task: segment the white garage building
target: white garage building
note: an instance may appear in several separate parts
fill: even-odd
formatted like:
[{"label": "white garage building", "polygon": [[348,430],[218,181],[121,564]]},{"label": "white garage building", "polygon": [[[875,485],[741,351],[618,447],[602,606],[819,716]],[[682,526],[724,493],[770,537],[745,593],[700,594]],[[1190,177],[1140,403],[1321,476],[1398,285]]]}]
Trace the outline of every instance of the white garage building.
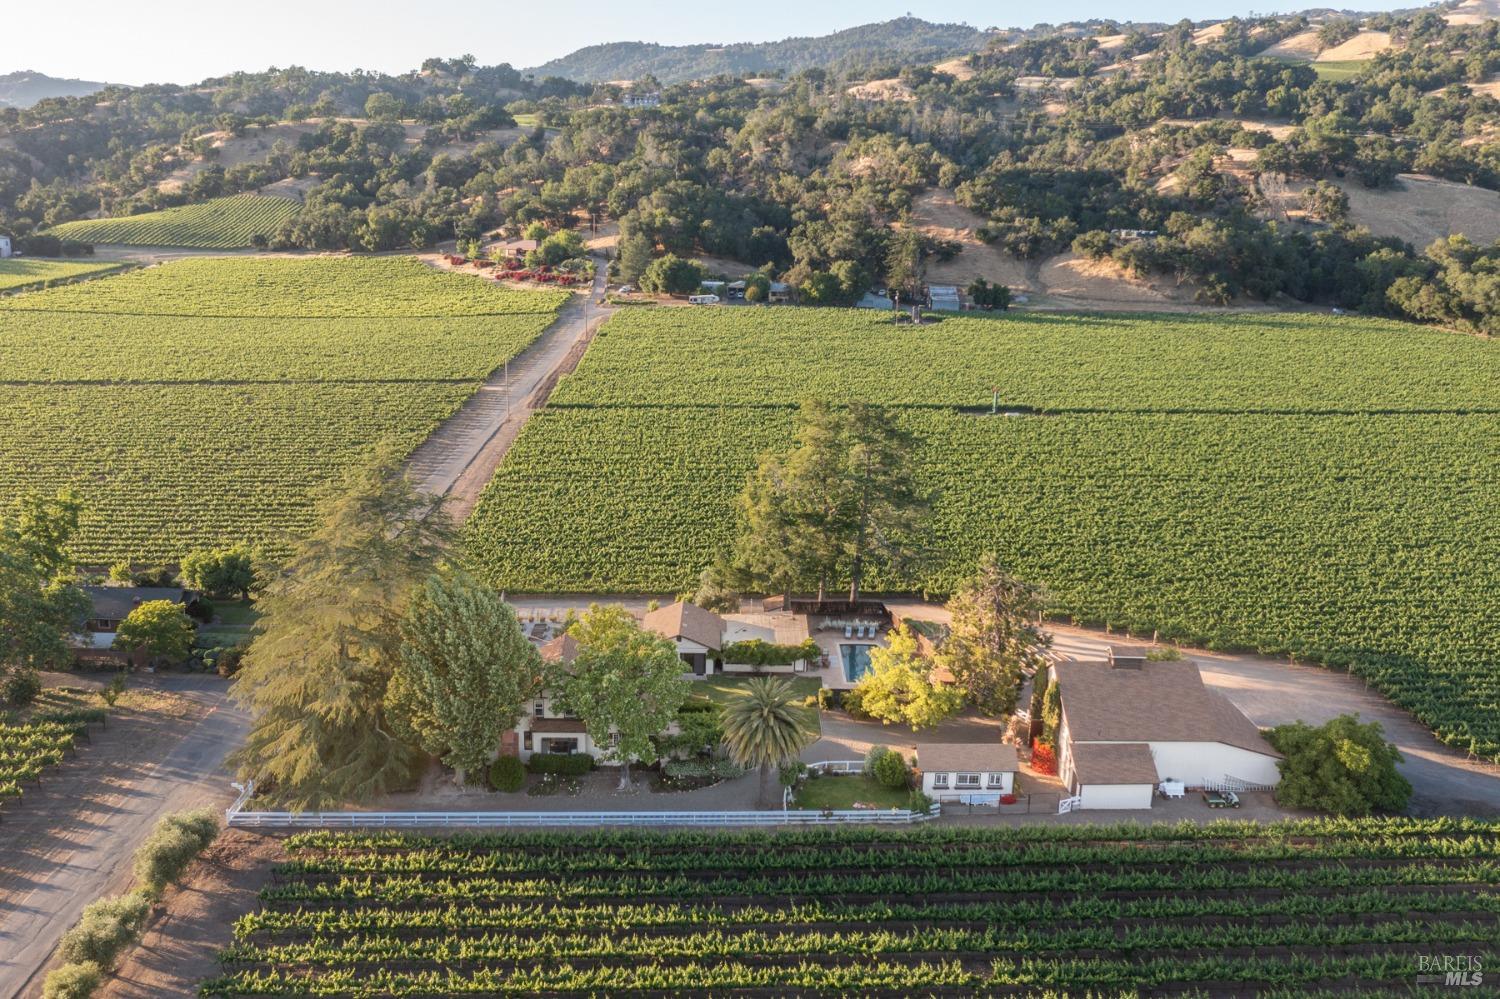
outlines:
[{"label": "white garage building", "polygon": [[1266,741],[1257,727],[1224,696],[1205,687],[1198,666],[1190,661],[1157,661],[1148,659],[1144,648],[1112,645],[1107,662],[1062,661],[1051,666],[1051,682],[1058,684],[1061,718],[1057,737],[1059,776],[1085,809],[1149,809],[1155,787],[1164,780],[1178,782],[1190,788],[1213,787],[1247,788],[1272,787],[1279,781],[1278,754]]}]

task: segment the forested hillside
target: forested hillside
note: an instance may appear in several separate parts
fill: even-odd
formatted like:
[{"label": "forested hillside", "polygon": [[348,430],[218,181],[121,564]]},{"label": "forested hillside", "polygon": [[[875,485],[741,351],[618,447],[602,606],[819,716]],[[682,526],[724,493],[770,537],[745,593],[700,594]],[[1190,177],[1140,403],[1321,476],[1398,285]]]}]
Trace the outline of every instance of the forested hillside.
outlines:
[{"label": "forested hillside", "polygon": [[775,72],[796,72],[813,68],[835,70],[883,62],[898,64],[940,60],[977,51],[984,46],[988,34],[963,24],[933,24],[917,18],[905,17],[881,23],[864,25],[820,37],[787,38],[779,42],[669,46],[643,42],[617,42],[586,47],[529,71],[539,76],[555,75],[583,82],[633,80],[648,75],[668,84],[720,75],[756,75]]},{"label": "forested hillside", "polygon": [[[270,248],[386,250],[518,234],[533,221],[555,228],[608,223],[620,280],[635,281],[653,258],[705,256],[736,276],[757,268],[794,286],[803,304],[848,304],[870,289],[963,259],[1000,278],[1060,262],[1117,282],[1162,280],[1201,305],[1305,302],[1491,332],[1500,328],[1488,305],[1500,252],[1483,244],[1500,225],[1500,70],[1500,25],[1473,14],[1426,10],[1413,14],[1284,16],[1160,27],[1099,22],[993,35],[980,53],[939,62],[875,59],[763,78],[737,73],[667,86],[647,76],[632,86],[584,85],[462,59],[432,59],[405,75],[315,73],[297,68],[211,79],[196,87],[119,91],[0,111],[0,229],[47,253],[49,228],[83,217],[132,215],[290,183],[305,204],[265,239]],[[976,220],[968,243],[945,236],[913,209],[945,198]],[[260,154],[225,157],[233,138],[267,134]]]}]

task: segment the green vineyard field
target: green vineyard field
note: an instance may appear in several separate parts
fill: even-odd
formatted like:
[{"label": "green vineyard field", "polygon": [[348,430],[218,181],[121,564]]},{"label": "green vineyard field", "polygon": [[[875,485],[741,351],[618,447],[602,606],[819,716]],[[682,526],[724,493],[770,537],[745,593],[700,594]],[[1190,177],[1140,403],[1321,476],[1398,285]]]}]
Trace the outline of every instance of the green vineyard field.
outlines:
[{"label": "green vineyard field", "polygon": [[250,194],[240,194],[199,203],[131,216],[66,222],[47,230],[49,235],[91,243],[219,249],[248,248],[254,235],[271,236],[302,207],[296,199]]},{"label": "green vineyard field", "polygon": [[1028,826],[992,829],[790,831],[752,834],[612,832],[426,836],[321,832],[292,836],[256,911],[242,917],[203,996],[306,995],[351,997],[507,994],[535,990],[551,995],[758,989],[757,994],[965,995],[988,994],[1261,994],[1314,995],[1321,989],[1377,994],[1409,991],[1437,940],[1447,953],[1493,956],[1500,941],[1500,827],[1475,820],[1372,820],[1348,822],[1234,823],[1148,827]]},{"label": "green vineyard field", "polygon": [[441,273],[409,258],[323,259],[189,259],[111,279],[19,297],[0,306],[0,489],[7,493],[77,487],[87,506],[73,554],[84,562],[174,560],[194,548],[245,541],[284,549],[292,533],[307,527],[311,493],[387,438],[410,450],[456,409],[488,374],[531,342],[551,321],[564,293],[503,291],[473,278]]},{"label": "green vineyard field", "polygon": [[0,258],[0,294],[43,287],[50,282],[70,281],[80,278],[104,274],[119,269],[125,265],[115,261],[97,260],[65,260],[30,258]]},{"label": "green vineyard field", "polygon": [[[732,500],[761,452],[788,443],[797,400],[809,395],[890,403],[922,441],[912,461],[935,497],[931,557],[917,576],[876,580],[876,587],[944,593],[987,550],[1047,590],[1055,614],[1221,649],[1254,649],[1324,662],[1359,673],[1460,749],[1500,758],[1500,518],[1492,501],[1500,484],[1500,344],[1385,322],[1303,315],[952,318],[914,332],[860,312],[738,309],[622,313],[610,322],[548,408],[528,424],[469,521],[470,547],[494,584],[512,590],[673,592],[686,588],[733,536]],[[988,415],[994,388],[1011,415]]]}]

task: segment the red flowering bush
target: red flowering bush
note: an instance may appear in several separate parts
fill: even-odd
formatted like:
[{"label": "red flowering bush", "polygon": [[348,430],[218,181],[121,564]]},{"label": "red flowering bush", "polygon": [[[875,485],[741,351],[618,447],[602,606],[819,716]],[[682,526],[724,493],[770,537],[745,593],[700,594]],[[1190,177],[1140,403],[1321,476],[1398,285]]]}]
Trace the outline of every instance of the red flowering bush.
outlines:
[{"label": "red flowering bush", "polygon": [[1034,739],[1032,749],[1032,757],[1031,762],[1032,768],[1040,774],[1057,775],[1057,763],[1055,749]]}]

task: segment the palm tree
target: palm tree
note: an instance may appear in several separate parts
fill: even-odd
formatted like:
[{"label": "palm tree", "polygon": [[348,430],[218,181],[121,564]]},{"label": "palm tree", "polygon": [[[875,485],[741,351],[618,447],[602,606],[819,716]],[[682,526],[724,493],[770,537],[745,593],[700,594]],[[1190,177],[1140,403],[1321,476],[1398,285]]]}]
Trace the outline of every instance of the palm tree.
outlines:
[{"label": "palm tree", "polygon": [[746,685],[747,695],[725,708],[723,719],[724,740],[732,760],[740,767],[758,767],[760,771],[760,807],[772,807],[769,792],[770,769],[793,759],[812,739],[801,718],[791,684],[786,679],[763,677],[751,679]]}]

